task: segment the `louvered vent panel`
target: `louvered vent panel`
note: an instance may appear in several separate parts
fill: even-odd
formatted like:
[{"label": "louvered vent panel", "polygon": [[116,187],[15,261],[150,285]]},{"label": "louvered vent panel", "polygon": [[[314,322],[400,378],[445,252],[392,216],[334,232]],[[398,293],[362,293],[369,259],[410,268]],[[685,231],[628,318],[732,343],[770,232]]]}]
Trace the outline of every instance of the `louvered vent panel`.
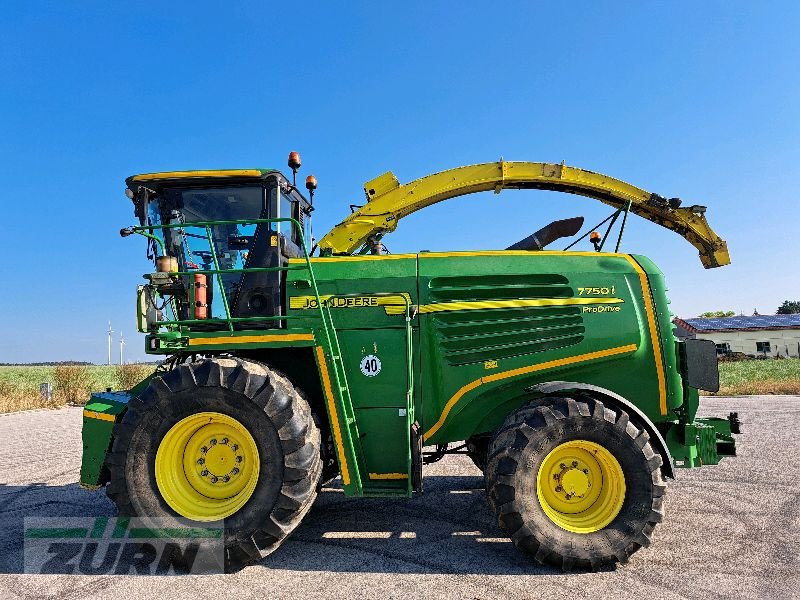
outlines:
[{"label": "louvered vent panel", "polygon": [[[443,357],[451,365],[467,364],[536,353],[577,344],[583,340],[584,328],[580,306],[552,306],[509,308],[482,308],[478,303],[466,310],[436,312],[432,314],[441,342]],[[432,301],[445,306],[447,302],[474,302],[531,299],[553,299],[573,297],[573,292],[566,277],[556,274],[530,274],[526,275],[501,275],[435,278],[429,283]]]}]

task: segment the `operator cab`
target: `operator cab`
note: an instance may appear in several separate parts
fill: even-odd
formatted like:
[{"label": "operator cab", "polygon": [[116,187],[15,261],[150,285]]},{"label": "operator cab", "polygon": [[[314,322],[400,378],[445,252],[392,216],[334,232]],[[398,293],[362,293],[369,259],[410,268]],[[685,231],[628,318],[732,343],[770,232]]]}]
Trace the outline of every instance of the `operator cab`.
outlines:
[{"label": "operator cab", "polygon": [[[233,319],[284,315],[284,271],[250,271],[256,269],[287,266],[289,258],[304,256],[303,243],[304,235],[289,221],[253,223],[260,219],[295,219],[303,230],[311,209],[310,204],[280,172],[272,170],[224,170],[157,173],[133,176],[126,180],[140,225],[163,243],[163,250],[155,239],[149,240],[148,259],[163,254],[177,260],[177,272],[186,273],[219,270],[219,274],[206,273],[206,300],[209,322],[192,324],[192,330],[210,330],[226,328],[225,324],[213,319],[226,319],[226,309]],[[192,275],[180,275],[180,284],[171,296],[174,301],[166,303],[174,314],[174,320],[190,320],[196,317],[191,295]],[[260,329],[283,327],[283,320],[263,320],[236,322],[236,329]]]}]

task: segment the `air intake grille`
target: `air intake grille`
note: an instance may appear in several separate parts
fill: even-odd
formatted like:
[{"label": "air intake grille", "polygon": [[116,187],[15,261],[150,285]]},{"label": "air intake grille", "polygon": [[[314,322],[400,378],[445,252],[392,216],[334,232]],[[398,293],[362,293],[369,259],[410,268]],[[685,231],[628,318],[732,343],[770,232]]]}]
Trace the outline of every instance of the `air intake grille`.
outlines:
[{"label": "air intake grille", "polygon": [[[566,277],[556,274],[526,274],[455,277],[443,277],[432,279],[429,284],[432,301],[443,307],[448,302],[469,303],[470,309],[436,312],[431,315],[439,336],[444,359],[451,365],[462,365],[536,353],[577,344],[583,340],[584,328],[580,306],[553,306],[502,307],[503,301],[573,298],[573,292]],[[480,303],[492,301],[493,308],[482,307]]]}]

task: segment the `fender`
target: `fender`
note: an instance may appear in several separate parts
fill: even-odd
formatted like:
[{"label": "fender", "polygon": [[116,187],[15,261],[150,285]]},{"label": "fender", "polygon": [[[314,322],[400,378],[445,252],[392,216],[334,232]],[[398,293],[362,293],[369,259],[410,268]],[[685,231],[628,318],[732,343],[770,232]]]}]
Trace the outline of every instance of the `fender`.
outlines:
[{"label": "fender", "polygon": [[665,476],[675,479],[674,465],[672,457],[663,436],[650,419],[636,406],[631,402],[613,391],[594,385],[575,382],[559,381],[554,381],[527,387],[526,391],[549,395],[558,392],[577,390],[589,392],[603,400],[607,400],[616,405],[623,408],[636,416],[643,424],[656,448],[653,448],[663,456],[662,472]]},{"label": "fender", "polygon": [[82,488],[90,490],[98,490],[108,482],[108,469],[106,465],[106,460],[112,446],[114,437],[113,432],[115,425],[121,421],[128,408],[128,404],[131,399],[131,392],[97,392],[91,394],[90,400],[86,404],[83,411],[83,423],[82,432],[83,450],[79,484]]}]

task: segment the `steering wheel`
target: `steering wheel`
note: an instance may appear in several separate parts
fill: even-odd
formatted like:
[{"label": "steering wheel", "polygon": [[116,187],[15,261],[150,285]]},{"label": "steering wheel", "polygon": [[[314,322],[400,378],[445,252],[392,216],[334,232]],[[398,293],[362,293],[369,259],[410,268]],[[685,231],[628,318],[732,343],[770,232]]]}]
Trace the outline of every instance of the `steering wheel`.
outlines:
[{"label": "steering wheel", "polygon": [[209,251],[193,251],[191,254],[200,258],[204,265],[207,266],[211,264],[213,259],[213,254]]}]

